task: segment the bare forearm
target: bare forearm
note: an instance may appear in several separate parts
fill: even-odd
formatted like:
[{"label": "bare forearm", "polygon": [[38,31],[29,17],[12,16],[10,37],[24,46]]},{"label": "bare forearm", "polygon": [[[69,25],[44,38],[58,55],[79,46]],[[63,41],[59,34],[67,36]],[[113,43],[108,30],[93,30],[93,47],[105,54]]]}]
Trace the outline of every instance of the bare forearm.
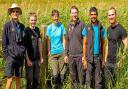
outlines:
[{"label": "bare forearm", "polygon": [[128,41],[128,37],[127,37],[122,40],[124,45],[124,47],[123,51],[125,52],[128,47],[128,43],[127,45]]},{"label": "bare forearm", "polygon": [[39,50],[40,58],[42,58],[42,42],[40,38],[39,40]]},{"label": "bare forearm", "polygon": [[83,56],[85,59],[86,55],[86,38],[84,36],[83,41]]},{"label": "bare forearm", "polygon": [[49,53],[50,51],[50,40],[51,39],[47,38],[47,43],[48,47],[47,51],[48,50]]},{"label": "bare forearm", "polygon": [[66,40],[64,35],[63,37],[63,46],[65,50],[65,48]]},{"label": "bare forearm", "polygon": [[105,40],[104,51],[104,61],[106,62],[108,54],[108,40]]},{"label": "bare forearm", "polygon": [[26,60],[29,60],[27,49],[25,52],[26,56]]}]

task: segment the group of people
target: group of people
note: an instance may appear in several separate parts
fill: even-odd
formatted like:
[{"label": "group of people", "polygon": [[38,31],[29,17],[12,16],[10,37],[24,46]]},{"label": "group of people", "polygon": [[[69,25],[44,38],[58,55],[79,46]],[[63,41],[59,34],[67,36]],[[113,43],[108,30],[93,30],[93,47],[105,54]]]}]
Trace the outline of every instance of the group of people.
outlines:
[{"label": "group of people", "polygon": [[[61,85],[63,85],[67,68],[69,68],[69,73],[71,85],[71,89],[108,89],[108,80],[112,80],[113,87],[116,82],[115,76],[116,62],[117,61],[116,54],[118,49],[122,43],[124,44],[123,51],[125,53],[127,46],[128,41],[127,38],[127,33],[123,26],[117,21],[117,16],[116,9],[112,7],[108,10],[107,14],[110,25],[106,31],[104,27],[98,19],[97,20],[98,15],[98,11],[96,7],[91,7],[89,11],[90,22],[87,26],[80,20],[78,16],[79,12],[78,8],[76,6],[72,6],[70,9],[71,20],[68,25],[66,31],[63,24],[59,20],[59,11],[55,9],[52,10],[51,17],[53,22],[49,25],[48,25],[46,33],[47,38],[48,48],[49,61],[52,71],[52,77],[51,79],[52,89],[61,89]],[[12,19],[4,25],[2,37],[2,46],[5,58],[6,58],[5,73],[7,77],[6,89],[10,89],[12,80],[15,74],[16,85],[16,89],[20,89],[20,79],[22,72],[22,68],[25,60],[26,76],[27,84],[26,89],[39,89],[39,76],[40,66],[44,60],[42,56],[42,44],[41,39],[40,32],[38,27],[36,27],[37,16],[35,12],[30,12],[28,17],[29,23],[29,27],[25,27],[22,23],[19,22],[19,17],[22,13],[21,8],[16,4],[12,4],[12,6],[7,10]]]},{"label": "group of people", "polygon": [[22,76],[22,71],[24,62],[25,62],[26,76],[27,84],[26,89],[39,89],[39,80],[40,66],[43,62],[42,51],[42,43],[41,38],[40,31],[38,27],[36,27],[37,16],[35,12],[30,12],[28,16],[28,19],[29,25],[30,26],[26,27],[19,21],[19,17],[22,13],[22,11],[20,7],[15,3],[13,3],[11,7],[8,10],[8,14],[10,15],[11,19],[11,20],[6,23],[5,24],[3,29],[2,38],[2,45],[4,56],[6,60],[5,67],[5,76],[7,77],[6,88],[4,89],[11,89],[11,84],[13,79],[17,80],[16,81],[16,89],[20,89],[20,80]]},{"label": "group of people", "polygon": [[[51,15],[53,22],[53,23],[48,26],[47,29],[46,35],[48,39],[48,47],[50,59],[50,63],[52,70],[52,83],[53,89],[61,89],[57,87],[60,87],[60,82],[62,85],[65,78],[65,74],[67,69],[67,65],[65,64],[69,64],[69,72],[71,84],[71,89],[84,89],[86,84],[86,89],[108,89],[108,80],[112,80],[113,87],[116,82],[115,78],[116,60],[116,54],[118,49],[121,45],[122,42],[124,45],[124,50],[123,48],[124,53],[125,53],[127,45],[127,33],[126,31],[121,24],[117,22],[116,16],[117,16],[115,7],[110,8],[107,13],[108,17],[108,21],[109,21],[111,25],[109,26],[107,32],[105,29],[98,19],[97,20],[98,14],[98,12],[96,7],[91,7],[89,11],[90,22],[91,23],[86,26],[83,22],[81,22],[78,16],[79,11],[77,7],[73,5],[70,9],[70,12],[71,20],[67,27],[66,31],[63,25],[63,24],[59,22],[59,11],[57,10],[53,10]],[[104,83],[105,80],[105,85]]]}]

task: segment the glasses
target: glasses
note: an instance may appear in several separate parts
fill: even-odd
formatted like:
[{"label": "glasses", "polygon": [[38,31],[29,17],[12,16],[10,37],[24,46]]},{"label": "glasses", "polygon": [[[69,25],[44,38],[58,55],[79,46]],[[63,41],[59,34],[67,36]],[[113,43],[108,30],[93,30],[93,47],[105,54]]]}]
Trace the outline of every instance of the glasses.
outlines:
[{"label": "glasses", "polygon": [[12,11],[12,13],[19,13],[19,11]]}]

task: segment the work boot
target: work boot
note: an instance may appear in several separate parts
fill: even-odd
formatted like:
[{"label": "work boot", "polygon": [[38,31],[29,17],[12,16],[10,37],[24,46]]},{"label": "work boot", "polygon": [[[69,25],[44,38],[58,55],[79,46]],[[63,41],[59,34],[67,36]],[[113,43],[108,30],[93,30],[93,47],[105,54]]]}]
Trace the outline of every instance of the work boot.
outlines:
[{"label": "work boot", "polygon": [[52,77],[51,82],[52,86],[52,89],[57,89],[57,87],[58,81],[57,83],[58,79],[57,81],[58,77],[57,75],[53,76]]}]

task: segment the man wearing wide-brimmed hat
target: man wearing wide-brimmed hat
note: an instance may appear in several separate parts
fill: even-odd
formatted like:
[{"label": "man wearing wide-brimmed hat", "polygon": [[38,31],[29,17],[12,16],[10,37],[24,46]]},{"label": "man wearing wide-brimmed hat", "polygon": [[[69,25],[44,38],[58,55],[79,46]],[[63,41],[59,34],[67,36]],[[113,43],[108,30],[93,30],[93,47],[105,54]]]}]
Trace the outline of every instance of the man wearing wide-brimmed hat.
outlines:
[{"label": "man wearing wide-brimmed hat", "polygon": [[6,59],[5,71],[5,75],[7,78],[6,89],[10,89],[11,88],[11,84],[12,82],[13,76],[15,76],[16,84],[16,89],[20,89],[20,80],[21,76],[22,68],[24,61],[25,46],[24,45],[24,26],[23,24],[19,22],[19,17],[22,13],[22,11],[20,7],[15,3],[13,3],[11,7],[8,10],[8,14],[11,16],[11,20],[6,23],[5,23],[2,35],[2,46],[4,54],[4,56]]}]

